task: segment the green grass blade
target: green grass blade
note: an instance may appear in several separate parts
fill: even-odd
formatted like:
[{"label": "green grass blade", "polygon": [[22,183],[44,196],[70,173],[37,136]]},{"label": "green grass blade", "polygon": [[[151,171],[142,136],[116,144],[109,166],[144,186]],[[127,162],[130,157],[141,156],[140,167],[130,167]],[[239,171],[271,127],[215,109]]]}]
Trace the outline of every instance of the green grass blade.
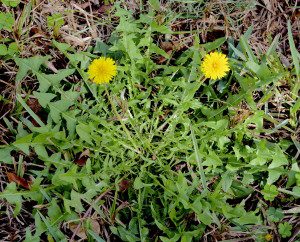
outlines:
[{"label": "green grass blade", "polygon": [[206,192],[207,188],[208,190],[207,185],[206,179],[205,175],[201,161],[200,157],[199,156],[198,146],[194,132],[193,128],[191,127],[193,126],[190,126],[191,134],[193,143],[196,156],[196,158],[198,165],[200,176],[203,188]]},{"label": "green grass blade", "polygon": [[45,126],[45,125],[40,119],[31,109],[22,98],[20,94],[17,94],[17,99],[23,107],[30,115],[41,127]]},{"label": "green grass blade", "polygon": [[299,53],[296,48],[292,33],[291,24],[289,20],[288,23],[288,38],[291,51],[293,62],[296,71],[296,75],[299,81],[300,75],[300,70],[299,57]]}]

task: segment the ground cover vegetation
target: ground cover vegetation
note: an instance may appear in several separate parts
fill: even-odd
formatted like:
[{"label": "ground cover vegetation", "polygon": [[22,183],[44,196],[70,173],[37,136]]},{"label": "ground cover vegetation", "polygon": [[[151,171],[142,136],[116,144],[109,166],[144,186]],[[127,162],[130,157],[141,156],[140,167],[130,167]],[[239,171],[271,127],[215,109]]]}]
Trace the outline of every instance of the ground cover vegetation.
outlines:
[{"label": "ground cover vegetation", "polygon": [[0,10],[0,133],[0,241],[256,241],[300,241],[300,205],[300,137],[299,118],[300,100],[299,7],[297,1],[183,0],[121,1],[117,0],[97,1],[39,1],[1,0]]}]

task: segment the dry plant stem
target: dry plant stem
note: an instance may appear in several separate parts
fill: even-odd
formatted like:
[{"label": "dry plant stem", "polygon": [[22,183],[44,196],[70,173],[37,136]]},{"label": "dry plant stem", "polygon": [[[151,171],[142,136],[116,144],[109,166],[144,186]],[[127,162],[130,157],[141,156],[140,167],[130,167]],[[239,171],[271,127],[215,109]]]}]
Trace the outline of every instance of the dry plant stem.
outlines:
[{"label": "dry plant stem", "polygon": [[[94,203],[96,206],[97,202],[99,202],[101,198],[102,198],[108,193],[112,190],[110,189],[107,190],[100,195],[94,202]],[[73,242],[76,235],[80,227],[81,223],[81,221],[77,226],[70,240],[70,242]],[[85,213],[82,219],[80,220],[83,220],[89,216],[91,214],[93,206],[91,205],[87,211]]]},{"label": "dry plant stem", "polygon": [[111,98],[110,94],[109,93],[106,84],[105,87],[105,92],[111,105],[112,109],[116,116],[119,122],[120,122],[123,129],[128,137],[128,138],[132,143],[135,149],[137,150],[134,150],[138,153],[140,153],[139,150],[138,146],[137,146],[132,137],[129,131],[125,125],[121,117],[117,111],[112,99]]}]

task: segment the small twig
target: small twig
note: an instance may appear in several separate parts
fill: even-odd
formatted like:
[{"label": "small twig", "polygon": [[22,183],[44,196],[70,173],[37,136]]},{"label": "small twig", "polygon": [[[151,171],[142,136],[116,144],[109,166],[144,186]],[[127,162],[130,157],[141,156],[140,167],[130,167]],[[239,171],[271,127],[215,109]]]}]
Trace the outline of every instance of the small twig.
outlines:
[{"label": "small twig", "polygon": [[[100,195],[94,202],[95,205],[108,193],[112,190],[110,189],[107,190]],[[93,205],[90,205],[90,206],[86,212],[85,213],[81,220],[83,220],[88,217],[91,213],[93,208]],[[70,242],[73,242],[76,235],[79,230],[79,229],[81,225],[81,221],[77,226],[70,240]]]}]

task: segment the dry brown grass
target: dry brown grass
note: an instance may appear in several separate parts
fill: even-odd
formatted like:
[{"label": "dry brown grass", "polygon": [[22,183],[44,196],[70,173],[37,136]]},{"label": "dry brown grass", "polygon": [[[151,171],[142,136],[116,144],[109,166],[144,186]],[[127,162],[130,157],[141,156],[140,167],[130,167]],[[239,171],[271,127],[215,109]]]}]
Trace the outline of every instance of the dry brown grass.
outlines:
[{"label": "dry brown grass", "polygon": [[[21,57],[50,54],[54,59],[49,65],[53,70],[64,67],[65,63],[60,62],[61,55],[52,48],[51,40],[55,39],[61,42],[69,43],[78,50],[85,50],[94,45],[96,40],[107,41],[119,20],[113,16],[114,7],[110,5],[105,5],[96,0],[84,1],[36,0],[34,5],[27,9],[28,1],[22,1],[21,5],[14,10],[0,5],[0,11],[13,11],[16,19],[14,32],[0,31],[0,38],[11,38],[18,43]],[[293,34],[298,48],[300,51],[300,24],[299,11],[296,7],[298,0],[264,0],[258,1],[258,5],[250,5],[246,7],[235,8],[234,1],[220,0],[207,1],[204,7],[199,6],[199,10],[204,8],[203,12],[187,12],[186,4],[174,3],[167,1],[162,1],[161,14],[178,13],[187,13],[186,17],[175,18],[170,27],[175,31],[189,31],[198,30],[202,43],[224,36],[238,39],[252,24],[253,30],[250,41],[254,51],[258,54],[265,52],[275,36],[280,35],[280,45],[277,50],[282,54],[283,61],[288,64],[290,60],[290,52],[287,37],[287,21],[291,19]],[[16,84],[14,80],[17,70],[13,61],[0,60],[0,91],[5,100],[0,101],[0,144],[8,144],[13,138],[3,118],[7,118],[16,126],[17,121],[14,117]],[[13,218],[11,205],[1,201],[1,213],[6,215],[1,217],[0,224],[0,235],[1,241],[22,241],[26,227],[33,227],[33,220],[29,212],[23,210],[20,216]],[[173,44],[178,49],[187,48],[192,44],[193,38],[188,34],[179,34],[171,36],[172,46],[165,42],[163,37],[159,41],[162,45],[166,45],[164,49],[174,48]],[[47,17],[55,13],[62,13],[65,22],[59,31],[59,35],[54,37],[52,29],[47,26]],[[274,106],[272,112],[276,114],[281,113],[282,116],[278,116],[278,120],[287,118],[286,114],[280,109],[284,108],[281,104],[290,100],[288,88],[278,97],[274,97]],[[139,0],[126,0],[122,5],[130,9],[137,15],[141,12]],[[31,92],[35,89],[34,81],[28,76],[21,84],[25,91]],[[5,167],[1,167],[0,174],[1,192],[6,181]],[[225,232],[221,235],[225,238],[232,238],[234,234]],[[287,132],[280,134],[280,138],[291,135]],[[277,134],[267,138],[278,139]],[[205,236],[209,238],[209,233]],[[212,229],[211,233],[216,232]]]}]

